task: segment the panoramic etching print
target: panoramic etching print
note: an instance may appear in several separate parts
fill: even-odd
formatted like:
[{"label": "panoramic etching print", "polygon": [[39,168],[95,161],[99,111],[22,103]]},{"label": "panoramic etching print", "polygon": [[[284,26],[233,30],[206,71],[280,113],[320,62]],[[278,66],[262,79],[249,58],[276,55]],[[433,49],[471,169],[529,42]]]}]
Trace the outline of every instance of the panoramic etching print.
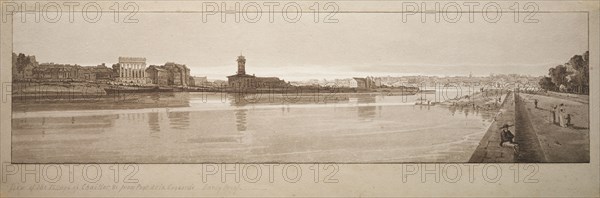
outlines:
[{"label": "panoramic etching print", "polygon": [[[350,11],[336,2],[196,2],[195,10],[166,12],[140,11],[136,2],[79,4],[71,18],[65,4],[39,5],[40,12],[13,15],[11,163],[316,163],[323,162],[346,163],[469,162],[473,163],[506,162],[589,163],[590,155],[588,15],[580,12],[535,12],[535,4],[516,4],[522,11],[520,17],[508,7],[499,12],[485,2],[469,6],[463,4],[395,2],[397,10],[364,12]],[[420,13],[435,6],[465,9],[461,12]]]}]

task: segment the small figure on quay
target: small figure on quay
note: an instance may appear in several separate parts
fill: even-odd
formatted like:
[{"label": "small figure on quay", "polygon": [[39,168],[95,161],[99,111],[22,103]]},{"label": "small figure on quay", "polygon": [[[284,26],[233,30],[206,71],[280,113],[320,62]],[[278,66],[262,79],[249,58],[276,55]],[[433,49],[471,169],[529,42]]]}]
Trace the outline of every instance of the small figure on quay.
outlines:
[{"label": "small figure on quay", "polygon": [[534,99],[534,103],[536,110],[538,107],[538,100],[536,99]]},{"label": "small figure on quay", "polygon": [[559,109],[558,115],[559,121],[559,125],[562,127],[566,127],[565,117],[566,117],[564,108],[564,104],[561,103]]},{"label": "small figure on quay", "polygon": [[510,125],[506,124],[505,124],[500,128],[501,130],[501,139],[500,146],[503,147],[505,146],[512,147],[515,153],[517,153],[519,148],[518,144],[513,141],[514,137],[515,137],[509,129]]},{"label": "small figure on quay", "polygon": [[554,105],[553,108],[552,112],[552,116],[553,122],[551,123],[555,124],[556,122],[556,118],[557,110],[558,106],[556,105]]}]

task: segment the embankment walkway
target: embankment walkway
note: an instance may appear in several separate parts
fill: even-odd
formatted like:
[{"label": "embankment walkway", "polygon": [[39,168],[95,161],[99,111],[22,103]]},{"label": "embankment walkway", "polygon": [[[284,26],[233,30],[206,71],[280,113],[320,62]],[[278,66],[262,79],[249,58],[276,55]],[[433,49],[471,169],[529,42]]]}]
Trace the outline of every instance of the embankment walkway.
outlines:
[{"label": "embankment walkway", "polygon": [[[528,117],[533,128],[536,132],[536,135],[547,162],[558,163],[585,163],[590,161],[590,129],[588,96],[578,95],[568,97],[564,97],[560,95],[530,94],[520,93],[519,96],[522,110]],[[554,119],[553,106],[564,104],[565,113],[571,115],[571,124],[568,128],[559,126],[558,121]],[[534,101],[538,100],[538,106],[536,109]]]},{"label": "embankment walkway", "polygon": [[536,131],[533,125],[532,120],[527,110],[526,103],[519,93],[516,93],[515,97],[515,101],[516,109],[515,107],[516,114],[515,121],[516,119],[515,129],[518,133],[515,138],[515,140],[519,145],[519,154],[516,159],[516,162],[523,162],[532,163],[547,162],[546,156],[543,151]]},{"label": "embankment walkway", "polygon": [[[540,144],[540,142],[524,101],[518,93],[509,92],[495,120],[491,125],[468,162],[477,163],[503,163],[526,162],[532,163],[539,162],[548,162]],[[515,142],[519,144],[519,153],[517,154],[509,147],[502,147],[500,144],[501,140],[500,135],[500,127],[505,124],[514,125],[511,130],[515,135]]]},{"label": "embankment walkway", "polygon": [[503,104],[491,125],[479,144],[475,151],[470,158],[469,162],[474,163],[497,163],[502,162],[509,163],[515,161],[516,157],[512,148],[504,147],[500,147],[500,133],[499,129],[502,125],[507,124],[511,125],[515,123],[515,107],[514,96],[513,92],[509,92],[505,97]]}]

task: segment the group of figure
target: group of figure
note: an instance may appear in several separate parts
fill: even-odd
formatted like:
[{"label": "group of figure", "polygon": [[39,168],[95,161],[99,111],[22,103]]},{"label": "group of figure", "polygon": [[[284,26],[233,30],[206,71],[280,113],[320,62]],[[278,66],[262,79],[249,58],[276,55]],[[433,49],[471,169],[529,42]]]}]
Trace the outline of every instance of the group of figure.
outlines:
[{"label": "group of figure", "polygon": [[[571,126],[571,114],[566,113],[565,108],[565,106],[562,102],[560,105],[556,105],[552,106],[552,111],[551,109],[553,124],[557,124],[562,127],[567,127]],[[535,108],[538,108],[538,101],[536,98],[534,101]]]},{"label": "group of figure", "polygon": [[[571,127],[571,114],[566,113],[565,106],[562,102],[561,104],[552,106],[552,111],[551,109],[553,124],[557,124],[562,127]],[[515,153],[518,153],[519,149],[519,145],[514,141],[515,136],[509,129],[510,125],[504,124],[500,129],[500,136],[501,140],[500,144],[501,148],[505,146],[514,148]],[[534,103],[536,110],[538,107],[538,100],[534,98]]]},{"label": "group of figure", "polygon": [[553,116],[553,123],[556,124],[557,124],[562,127],[567,127],[571,126],[571,114],[568,114],[565,112],[565,108],[564,104],[561,103],[560,105],[554,105],[553,108],[552,112]]}]

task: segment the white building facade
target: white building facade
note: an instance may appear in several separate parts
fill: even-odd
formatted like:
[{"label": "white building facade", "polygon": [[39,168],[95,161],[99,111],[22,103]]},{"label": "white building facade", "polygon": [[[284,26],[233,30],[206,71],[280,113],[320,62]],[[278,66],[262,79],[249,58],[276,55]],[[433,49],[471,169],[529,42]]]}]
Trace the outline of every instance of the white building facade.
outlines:
[{"label": "white building facade", "polygon": [[137,84],[146,84],[146,58],[140,57],[119,57],[119,74],[118,81],[121,82]]}]

